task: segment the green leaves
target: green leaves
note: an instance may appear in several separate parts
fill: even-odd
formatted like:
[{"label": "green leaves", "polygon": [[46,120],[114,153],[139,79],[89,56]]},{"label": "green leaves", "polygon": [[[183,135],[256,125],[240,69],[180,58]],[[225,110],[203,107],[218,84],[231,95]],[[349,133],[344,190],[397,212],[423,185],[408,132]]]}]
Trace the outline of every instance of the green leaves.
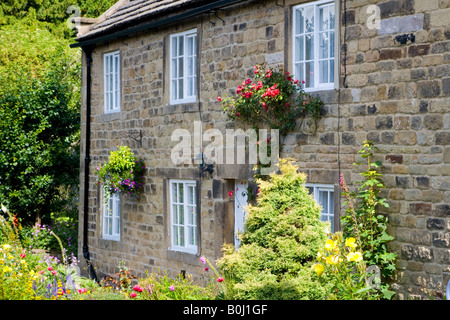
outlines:
[{"label": "green leaves", "polygon": [[[392,276],[395,269],[395,264],[396,254],[388,252],[387,243],[395,238],[387,234],[388,219],[387,215],[377,213],[380,207],[389,207],[387,200],[379,196],[380,191],[384,188],[382,175],[376,171],[383,164],[379,161],[372,162],[373,152],[376,148],[371,141],[365,141],[363,148],[358,153],[362,158],[367,160],[366,170],[359,174],[365,179],[356,183],[359,185],[356,192],[350,193],[346,188],[343,188],[343,193],[347,198],[348,214],[342,217],[344,234],[347,236],[353,236],[358,233],[359,238],[367,265],[376,265],[380,267],[382,276],[386,278]],[[354,165],[362,166],[361,162]]]}]

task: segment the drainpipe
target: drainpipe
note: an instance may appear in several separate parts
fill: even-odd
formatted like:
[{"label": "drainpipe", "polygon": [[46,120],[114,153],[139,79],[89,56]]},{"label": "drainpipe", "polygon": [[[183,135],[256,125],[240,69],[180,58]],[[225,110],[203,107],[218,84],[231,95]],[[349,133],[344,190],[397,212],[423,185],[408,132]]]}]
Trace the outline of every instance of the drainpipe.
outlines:
[{"label": "drainpipe", "polygon": [[91,160],[90,157],[91,129],[90,131],[91,103],[91,89],[92,47],[84,47],[83,50],[85,52],[86,62],[86,123],[85,152],[84,167],[85,165],[84,182],[84,207],[83,230],[83,255],[87,263],[87,265],[94,280],[98,282],[96,274],[92,264],[90,260],[88,242],[88,211],[89,207],[88,203],[89,199],[89,165]]}]

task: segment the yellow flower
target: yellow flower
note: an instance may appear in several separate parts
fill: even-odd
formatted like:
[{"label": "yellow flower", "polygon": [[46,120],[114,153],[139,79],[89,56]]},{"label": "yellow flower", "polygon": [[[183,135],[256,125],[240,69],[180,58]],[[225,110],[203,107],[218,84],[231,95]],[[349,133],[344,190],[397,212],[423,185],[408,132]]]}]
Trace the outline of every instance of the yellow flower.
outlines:
[{"label": "yellow flower", "polygon": [[340,260],[339,257],[340,256],[334,255],[332,256],[328,256],[326,259],[326,263],[329,264],[338,264]]},{"label": "yellow flower", "polygon": [[321,251],[318,251],[317,255],[317,259],[321,259],[323,256]]},{"label": "yellow flower", "polygon": [[350,252],[347,257],[348,261],[351,261],[358,262],[362,260],[362,254],[359,252]]},{"label": "yellow flower", "polygon": [[325,244],[325,249],[329,251],[333,249],[335,246],[335,244],[333,240],[329,239],[328,239]]},{"label": "yellow flower", "polygon": [[323,264],[317,263],[312,266],[312,267],[316,272],[318,276],[321,276],[323,274],[324,270],[324,266],[322,265]]},{"label": "yellow flower", "polygon": [[5,250],[8,250],[12,247],[8,244],[4,244],[3,247]]},{"label": "yellow flower", "polygon": [[346,247],[356,248],[356,242],[355,238],[351,237],[350,237],[346,239],[345,243]]},{"label": "yellow flower", "polygon": [[4,273],[9,272],[11,272],[13,270],[8,266],[4,267],[3,266],[3,271]]}]

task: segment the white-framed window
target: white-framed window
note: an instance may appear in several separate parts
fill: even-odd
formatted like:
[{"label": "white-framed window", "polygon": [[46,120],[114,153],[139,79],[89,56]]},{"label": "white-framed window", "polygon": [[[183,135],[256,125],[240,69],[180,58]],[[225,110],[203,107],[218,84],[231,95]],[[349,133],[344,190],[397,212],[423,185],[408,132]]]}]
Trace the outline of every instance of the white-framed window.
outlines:
[{"label": "white-framed window", "polygon": [[108,53],[104,54],[104,109],[105,113],[120,112],[120,51]]},{"label": "white-framed window", "polygon": [[193,29],[185,32],[170,35],[170,104],[181,103],[195,102],[196,98],[197,84],[196,55],[197,57],[197,30]]},{"label": "white-framed window", "polygon": [[319,203],[322,208],[321,215],[321,221],[329,221],[331,226],[331,232],[335,232],[335,219],[334,196],[335,193],[333,185],[320,184],[306,184],[305,186],[313,196],[317,203]]},{"label": "white-framed window", "polygon": [[296,6],[293,9],[293,41],[292,45],[293,51],[293,69],[294,77],[300,81],[306,81],[302,86],[306,91],[325,90],[334,89],[335,83],[335,75],[336,71],[335,66],[335,43],[336,39],[335,30],[335,18],[336,14],[334,1],[326,0],[322,0]]},{"label": "white-framed window", "polygon": [[103,205],[103,215],[102,228],[103,230],[102,235],[104,239],[114,240],[119,241],[120,239],[120,198],[119,194],[115,193],[107,197]]},{"label": "white-framed window", "polygon": [[196,191],[196,181],[188,180],[170,180],[170,220],[171,250],[197,254],[197,214]]}]

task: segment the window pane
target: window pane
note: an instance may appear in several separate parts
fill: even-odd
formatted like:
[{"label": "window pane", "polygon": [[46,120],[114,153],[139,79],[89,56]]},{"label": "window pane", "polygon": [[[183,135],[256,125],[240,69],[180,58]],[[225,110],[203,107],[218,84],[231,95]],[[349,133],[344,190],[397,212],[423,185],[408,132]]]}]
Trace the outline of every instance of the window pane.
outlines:
[{"label": "window pane", "polygon": [[191,225],[195,225],[195,212],[194,207],[190,206],[188,206],[188,224]]},{"label": "window pane", "polygon": [[184,54],[184,41],[183,36],[179,36],[181,37],[178,37],[178,56],[183,56]]},{"label": "window pane", "polygon": [[184,225],[185,224],[184,213],[184,207],[185,206],[181,205],[179,206],[178,207],[178,214],[179,220],[178,220],[180,225]]},{"label": "window pane", "polygon": [[329,26],[330,30],[334,30],[335,28],[335,7],[336,6],[332,5],[330,6],[329,7],[330,21]]},{"label": "window pane", "polygon": [[302,8],[295,11],[295,24],[296,22],[295,29],[295,34],[299,34],[304,33],[304,29],[303,8]]},{"label": "window pane", "polygon": [[174,204],[172,206],[173,223],[174,224],[179,224],[178,213],[178,205]]},{"label": "window pane", "polygon": [[295,61],[303,61],[304,59],[304,36],[300,36],[295,38]]},{"label": "window pane", "polygon": [[328,192],[326,191],[319,191],[319,203],[322,207],[323,208],[322,212],[324,212],[328,213]]},{"label": "window pane", "polygon": [[295,67],[295,76],[298,80],[302,81],[301,80],[305,79],[304,70],[304,63],[297,63]]},{"label": "window pane", "polygon": [[305,64],[305,82],[306,87],[314,87],[314,63],[312,62],[310,62]]},{"label": "window pane", "polygon": [[330,44],[330,57],[334,57],[335,56],[334,52],[335,54],[335,33],[333,32],[328,33],[330,34],[330,40],[329,38]]},{"label": "window pane", "polygon": [[196,245],[196,228],[194,227],[189,227],[189,245]]},{"label": "window pane", "polygon": [[179,237],[178,226],[173,226],[173,237],[174,245],[178,246],[179,244]]},{"label": "window pane", "polygon": [[319,18],[320,27],[320,31],[328,30],[329,29],[328,25],[329,21],[329,7],[327,6],[323,7],[322,6],[319,10],[320,20]]},{"label": "window pane", "polygon": [[314,58],[314,36],[311,34],[309,34],[305,36],[305,46],[306,56],[306,60],[313,60]]},{"label": "window pane", "polygon": [[187,40],[187,54],[190,56],[192,56],[194,51],[194,41],[193,37],[188,37]]},{"label": "window pane", "polygon": [[330,78],[329,82],[332,83],[334,82],[334,60],[330,60],[330,70],[329,75],[330,73]]},{"label": "window pane", "polygon": [[[333,215],[334,215],[334,203],[333,198],[334,200],[334,192],[330,191],[328,192],[329,196],[329,207],[328,212]],[[332,218],[331,220],[333,220]]]},{"label": "window pane", "polygon": [[179,246],[180,246],[184,247],[185,245],[185,229],[184,227],[180,227],[179,230],[179,234],[180,232],[179,236],[180,241]]},{"label": "window pane", "polygon": [[321,59],[330,57],[329,56],[329,34],[326,32],[322,33],[320,33],[319,38],[319,58]]},{"label": "window pane", "polygon": [[172,37],[171,40],[172,40],[171,47],[171,57],[173,58],[177,56],[177,48],[178,38],[176,37]]},{"label": "window pane", "polygon": [[305,26],[306,32],[313,32],[314,30],[314,6],[309,6],[304,9],[305,20]]},{"label": "window pane", "polygon": [[186,188],[188,188],[187,192],[188,190],[188,204],[193,204],[191,205],[195,204],[195,190],[194,186],[191,185]]},{"label": "window pane", "polygon": [[319,79],[320,83],[328,83],[328,60],[324,60],[319,62],[320,77]]},{"label": "window pane", "polygon": [[179,79],[178,82],[178,98],[180,99],[184,97],[183,87],[184,83],[183,84],[183,79]]}]

